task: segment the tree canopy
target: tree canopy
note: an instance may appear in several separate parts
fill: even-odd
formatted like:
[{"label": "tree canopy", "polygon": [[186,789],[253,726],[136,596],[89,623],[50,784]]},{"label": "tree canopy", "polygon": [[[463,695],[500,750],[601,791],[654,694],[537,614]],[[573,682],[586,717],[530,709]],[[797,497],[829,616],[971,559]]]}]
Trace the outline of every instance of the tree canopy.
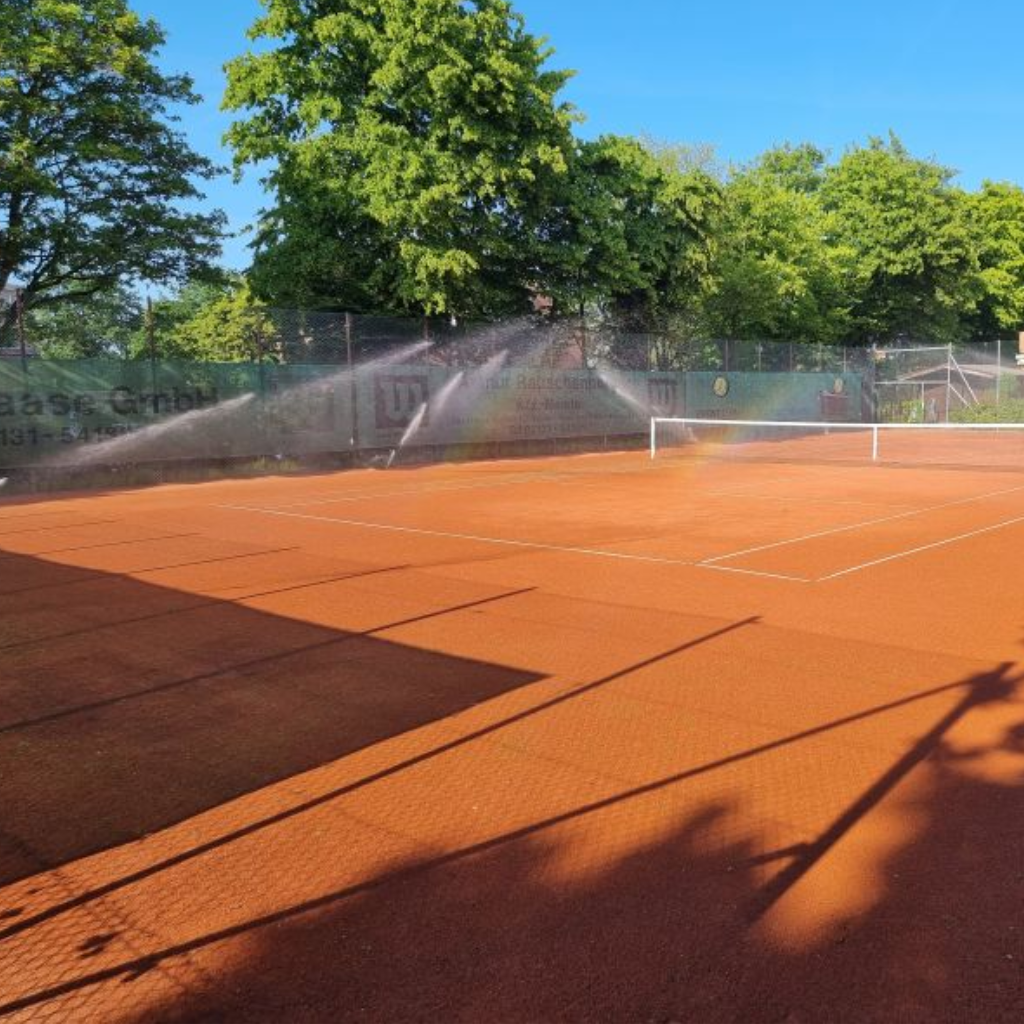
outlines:
[{"label": "tree canopy", "polygon": [[935,344],[993,337],[1024,327],[1024,192],[1017,185],[988,183],[972,194],[955,183],[955,173],[935,160],[914,157],[895,135],[850,148],[832,163],[813,145],[782,146],[768,151],[748,166],[731,170],[724,187],[724,211],[715,234],[716,254],[712,286],[703,305],[703,331],[713,336],[863,345],[916,341]]},{"label": "tree canopy", "polygon": [[104,358],[129,358],[140,344],[139,339],[143,326],[143,303],[140,297],[123,284],[114,288],[95,293],[86,300],[70,303],[39,306],[29,312],[27,328],[33,348],[49,359]]},{"label": "tree canopy", "polygon": [[1024,328],[1024,189],[1012,183],[985,182],[980,191],[969,197],[968,214],[976,235],[980,282],[982,293],[974,320],[974,333],[978,338],[989,339]]},{"label": "tree canopy", "polygon": [[545,68],[548,53],[505,0],[338,0],[313,6],[296,0],[264,0],[266,11],[249,33],[268,48],[239,57],[228,66],[227,108],[244,113],[228,134],[239,167],[271,158],[276,163],[266,180],[275,201],[262,218],[256,256],[257,280],[265,292],[277,291],[274,270],[286,252],[304,248],[319,255],[318,265],[300,259],[292,273],[307,294],[397,310],[493,314],[521,308],[533,276],[533,234],[554,177],[566,173],[572,142],[573,109],[555,99],[570,73]]},{"label": "tree canopy", "polygon": [[607,317],[638,330],[653,330],[668,312],[682,307],[707,284],[710,276],[713,222],[722,202],[718,184],[702,170],[683,170],[663,160],[632,138],[604,135],[595,141],[579,143],[556,199],[549,206],[542,232],[544,251],[537,277],[560,310],[574,313],[592,303],[600,306]]},{"label": "tree canopy", "polygon": [[[540,297],[547,315],[712,345],[718,338],[856,345],[989,339],[1024,329],[1024,188],[992,181],[971,192],[938,160],[914,156],[892,132],[831,156],[809,143],[780,145],[742,166],[727,166],[709,145],[609,135],[581,139],[573,128],[582,118],[560,95],[572,72],[554,68],[546,41],[530,34],[510,0],[268,0],[248,33],[254,47],[230,63],[224,105],[237,116],[227,135],[237,172],[260,167],[268,201],[255,227],[254,262],[243,278],[207,282],[223,218],[197,212],[198,185],[216,172],[174,129],[174,109],[198,101],[187,76],[162,74],[153,61],[164,37],[159,26],[132,13],[126,0],[6,0],[0,8],[0,284],[22,284],[33,336],[48,355],[140,354],[154,338],[159,354],[171,358],[244,359],[266,341],[264,304],[402,316],[442,314],[489,319],[529,312]],[[170,297],[155,302],[147,336],[132,282],[155,281]],[[676,365],[672,338],[657,346],[659,364]]]},{"label": "tree canopy", "polygon": [[953,172],[933,161],[913,158],[895,135],[886,141],[872,138],[866,146],[851,149],[827,171],[821,189],[821,204],[833,217],[835,240],[854,254],[847,290],[851,301],[851,322],[847,340],[864,343],[927,339],[939,343],[958,340],[980,294],[977,252],[969,221],[964,193],[952,184]]},{"label": "tree canopy", "polygon": [[824,177],[824,154],[810,146],[785,147],[768,151],[752,164],[733,173],[725,189],[723,213],[719,223],[712,287],[704,304],[707,332],[716,337],[836,343],[849,327],[850,252],[840,239],[829,240],[835,233],[834,219],[819,201],[818,192]]},{"label": "tree canopy", "polygon": [[181,280],[206,266],[218,252],[222,216],[198,213],[190,204],[202,197],[195,183],[216,173],[210,161],[195,153],[172,127],[172,106],[198,102],[187,76],[161,74],[153,59],[164,38],[157,23],[136,16],[123,0],[5,0],[0,7],[0,287],[15,281],[22,287],[26,309],[82,299],[132,279],[166,282]]}]

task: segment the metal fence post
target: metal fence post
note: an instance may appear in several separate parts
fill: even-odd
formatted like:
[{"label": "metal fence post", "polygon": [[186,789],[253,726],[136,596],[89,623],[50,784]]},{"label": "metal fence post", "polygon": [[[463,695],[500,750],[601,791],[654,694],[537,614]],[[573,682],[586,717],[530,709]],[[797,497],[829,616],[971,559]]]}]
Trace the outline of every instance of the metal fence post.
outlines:
[{"label": "metal fence post", "polygon": [[16,327],[19,344],[21,364],[23,375],[28,375],[28,354],[25,334],[24,313],[24,290],[20,288],[16,291],[15,304],[15,311]]},{"label": "metal fence post", "polygon": [[580,344],[581,358],[581,364],[583,369],[588,369],[588,342],[586,320],[586,311],[585,302],[581,299],[579,309]]},{"label": "metal fence post", "polygon": [[256,349],[258,368],[258,380],[261,399],[266,397],[266,388],[264,358],[264,352],[265,350],[263,333],[261,325],[257,322],[255,329],[256,339]]},{"label": "metal fence post", "polygon": [[997,359],[995,389],[995,403],[997,407],[1000,405],[1001,399],[1002,356],[1002,343],[1001,339],[997,339]]},{"label": "metal fence post", "polygon": [[945,422],[949,423],[950,413],[952,382],[953,348],[952,342],[947,345],[947,380],[945,410]]},{"label": "metal fence post", "polygon": [[[146,332],[148,352],[151,372],[151,384],[154,396],[157,392],[157,374],[155,340],[155,328],[152,297],[147,297],[146,314]],[[154,409],[156,401],[154,397]]]},{"label": "metal fence post", "polygon": [[358,388],[353,353],[352,316],[351,312],[345,312],[344,317],[344,331],[346,350],[346,356],[349,378],[351,429],[350,446],[353,450],[359,447],[358,408]]}]

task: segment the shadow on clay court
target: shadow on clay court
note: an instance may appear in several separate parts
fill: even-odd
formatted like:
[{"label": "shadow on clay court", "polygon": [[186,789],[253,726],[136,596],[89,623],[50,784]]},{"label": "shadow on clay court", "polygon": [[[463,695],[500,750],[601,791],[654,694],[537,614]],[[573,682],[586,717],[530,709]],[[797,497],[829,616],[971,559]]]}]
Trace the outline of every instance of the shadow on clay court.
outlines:
[{"label": "shadow on clay court", "polygon": [[[686,818],[666,839],[630,849],[603,871],[564,877],[575,844],[600,844],[610,825],[607,815],[627,817],[649,793],[628,794],[550,822],[542,822],[461,853],[394,864],[372,881],[233,930],[248,935],[250,954],[241,967],[137,1021],[416,1020],[475,1021],[579,1020],[714,1021],[1017,1021],[1024,987],[1024,870],[1019,853],[1024,826],[1024,721],[1008,729],[989,747],[963,750],[947,741],[948,730],[976,707],[1011,700],[1021,681],[1006,664],[959,682],[964,697],[814,841],[775,855],[783,869],[765,881],[763,839],[736,825],[732,807],[712,801]],[[797,877],[862,818],[913,767],[921,783],[899,808],[920,827],[878,870],[882,882],[868,909],[835,919],[803,949],[785,948],[755,923]],[[987,757],[1008,758],[1014,770],[998,782],[981,769]],[[176,957],[226,936],[217,934],[165,953]],[[158,955],[122,967],[127,975],[159,965]]]},{"label": "shadow on clay court", "polygon": [[[118,977],[129,983],[166,963],[236,936],[246,935],[246,956],[233,970],[205,975],[205,983],[135,1021],[421,1020],[470,1021],[585,1020],[704,1021],[1017,1021],[1024,983],[1023,872],[1018,848],[1024,824],[1024,720],[1006,729],[989,745],[964,748],[949,741],[949,730],[975,709],[1013,701],[1021,681],[1008,663],[932,690],[960,689],[962,696],[853,802],[837,809],[831,824],[802,845],[775,851],[724,802],[707,801],[659,839],[606,852],[601,869],[570,871],[566,865],[596,863],[583,854],[658,810],[658,794],[715,765],[668,777],[462,850],[399,861],[364,883],[115,966],[0,1007],[0,1011],[39,1005],[63,993]],[[784,947],[758,926],[761,918],[886,795],[917,825],[915,832],[878,867],[879,886],[867,909],[835,918],[803,948]],[[909,797],[894,791],[912,769],[917,783]],[[995,776],[984,768],[992,757],[1011,767]],[[801,741],[803,733],[770,745]]]},{"label": "shadow on clay court", "polygon": [[[373,632],[503,600],[509,593],[431,611],[361,633],[344,632],[243,607],[232,602],[160,587],[123,576],[67,567],[22,555],[5,554],[0,565],[0,788],[0,885],[100,850],[128,842],[250,792],[537,680],[532,673],[413,648],[374,637]],[[369,574],[354,572],[264,592],[262,596]]]},{"label": "shadow on clay court", "polygon": [[[1024,825],[1024,719],[989,743],[968,748],[950,741],[950,730],[978,709],[1012,702],[1022,682],[1011,664],[1004,665],[660,779],[462,849],[394,862],[366,882],[89,973],[89,957],[114,937],[99,932],[83,944],[76,976],[0,1006],[0,1013],[31,1008],[113,978],[125,982],[126,1008],[134,979],[239,935],[246,938],[243,959],[136,1021],[419,1020],[968,1021],[1017,1021],[1024,992],[1024,878],[1019,847]],[[122,843],[538,679],[537,675],[312,625],[211,598],[18,555],[4,555],[0,572],[0,885]],[[737,808],[721,801],[692,801],[684,818],[659,839],[607,848],[607,837],[629,835],[632,822],[664,813],[658,798],[696,777],[946,690],[960,696],[817,835],[775,850]],[[802,948],[783,947],[761,923],[883,799],[895,800],[915,830],[878,868],[879,886],[866,909],[834,920]],[[348,792],[636,670],[633,666],[354,783]],[[11,907],[0,919],[0,942],[98,896],[83,893],[34,919]],[[427,612],[413,622],[504,599],[517,591]],[[313,806],[292,804],[278,815],[246,827],[246,834]],[[176,857],[201,857],[241,832]],[[916,781],[909,797],[897,789],[912,770]],[[103,892],[132,885],[142,874],[107,885]],[[750,624],[744,619],[708,636]]]}]

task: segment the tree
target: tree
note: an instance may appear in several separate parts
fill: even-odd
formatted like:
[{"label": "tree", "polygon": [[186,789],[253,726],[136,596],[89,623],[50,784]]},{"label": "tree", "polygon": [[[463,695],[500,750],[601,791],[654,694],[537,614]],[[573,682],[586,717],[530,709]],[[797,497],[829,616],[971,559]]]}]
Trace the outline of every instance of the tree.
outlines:
[{"label": "tree", "polygon": [[214,175],[212,163],[193,152],[170,126],[169,105],[198,102],[187,76],[163,76],[151,59],[165,38],[156,22],[140,20],[122,0],[5,0],[0,7],[0,287],[16,280],[23,288],[26,309],[43,308],[88,297],[133,278],[152,281],[179,280],[204,268],[217,251],[222,216],[188,211],[185,205],[202,197],[194,182]]},{"label": "tree", "polygon": [[726,185],[724,210],[718,226],[715,286],[705,304],[705,329],[714,337],[834,344],[847,330],[848,297],[845,291],[851,251],[829,241],[835,229],[817,194],[824,176],[824,154],[810,146],[786,146],[766,152],[750,166],[734,173]]},{"label": "tree", "polygon": [[687,306],[706,284],[710,268],[712,223],[720,205],[720,187],[701,170],[679,171],[630,137],[603,136],[595,141],[580,143],[556,201],[550,205],[542,235],[545,247],[543,287],[556,301],[556,310],[572,313],[596,303],[617,323],[635,330],[651,330],[662,324],[666,314]]},{"label": "tree", "polygon": [[980,295],[977,254],[965,194],[952,185],[953,172],[935,162],[913,158],[895,135],[887,141],[872,138],[867,146],[849,150],[838,163],[827,170],[821,192],[824,208],[831,214],[832,244],[847,247],[853,255],[849,285],[852,301],[849,340],[864,344],[910,339],[939,344],[960,340]]},{"label": "tree", "polygon": [[202,305],[180,328],[177,335],[178,344],[187,357],[199,361],[228,362],[256,361],[272,354],[276,341],[276,330],[263,304],[255,300],[246,282],[242,280],[236,280],[219,295]]},{"label": "tree", "polygon": [[699,143],[693,144],[669,141],[657,138],[642,132],[638,137],[638,141],[655,159],[664,170],[686,174],[692,172],[700,172],[722,184],[727,178],[727,166],[719,159],[715,145],[708,143]]},{"label": "tree", "polygon": [[[549,54],[504,0],[263,0],[266,11],[249,33],[270,47],[230,62],[225,107],[246,113],[227,133],[239,168],[270,159],[274,165],[266,180],[277,201],[262,217],[255,260],[260,291],[274,299],[291,289],[389,310],[490,315],[524,308],[535,273],[533,237],[551,179],[565,173],[571,146],[572,109],[555,98],[570,74],[543,68]],[[286,264],[282,254],[317,253],[319,266],[302,259]],[[280,279],[286,265],[300,284]]]},{"label": "tree", "polygon": [[810,143],[794,145],[787,143],[765,151],[754,163],[753,169],[760,177],[792,192],[810,195],[818,193],[825,180],[826,153]]},{"label": "tree", "polygon": [[218,279],[189,281],[173,294],[149,303],[145,316],[145,323],[132,337],[129,353],[132,358],[149,358],[151,336],[154,355],[159,359],[198,362],[224,362],[253,361],[264,355],[271,355],[276,341],[276,331],[263,304],[253,297],[246,279],[240,275],[223,273]]},{"label": "tree", "polygon": [[256,257],[248,275],[254,294],[273,300],[274,305],[303,308],[333,307],[362,312],[388,311],[393,290],[394,249],[385,240],[377,225],[357,205],[350,194],[336,188],[321,175],[287,162],[275,172],[276,204],[262,213],[255,239]]},{"label": "tree", "polygon": [[58,304],[38,306],[27,315],[27,333],[33,347],[45,358],[68,359],[110,357],[125,358],[138,346],[143,327],[143,307],[139,297],[123,285],[97,292],[82,300]]},{"label": "tree", "polygon": [[970,220],[976,230],[981,284],[983,292],[974,321],[973,335],[980,340],[989,340],[1024,329],[1024,189],[1014,184],[985,181],[979,193],[969,196]]}]

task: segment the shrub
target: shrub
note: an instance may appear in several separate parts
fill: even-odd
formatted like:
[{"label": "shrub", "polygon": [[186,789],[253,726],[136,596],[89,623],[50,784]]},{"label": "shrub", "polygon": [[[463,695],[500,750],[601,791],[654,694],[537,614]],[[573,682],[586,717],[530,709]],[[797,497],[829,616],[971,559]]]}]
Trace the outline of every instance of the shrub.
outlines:
[{"label": "shrub", "polygon": [[964,423],[1024,423],[1024,399],[1007,399],[998,404],[992,403],[983,403],[951,412],[950,419],[955,422]]}]

